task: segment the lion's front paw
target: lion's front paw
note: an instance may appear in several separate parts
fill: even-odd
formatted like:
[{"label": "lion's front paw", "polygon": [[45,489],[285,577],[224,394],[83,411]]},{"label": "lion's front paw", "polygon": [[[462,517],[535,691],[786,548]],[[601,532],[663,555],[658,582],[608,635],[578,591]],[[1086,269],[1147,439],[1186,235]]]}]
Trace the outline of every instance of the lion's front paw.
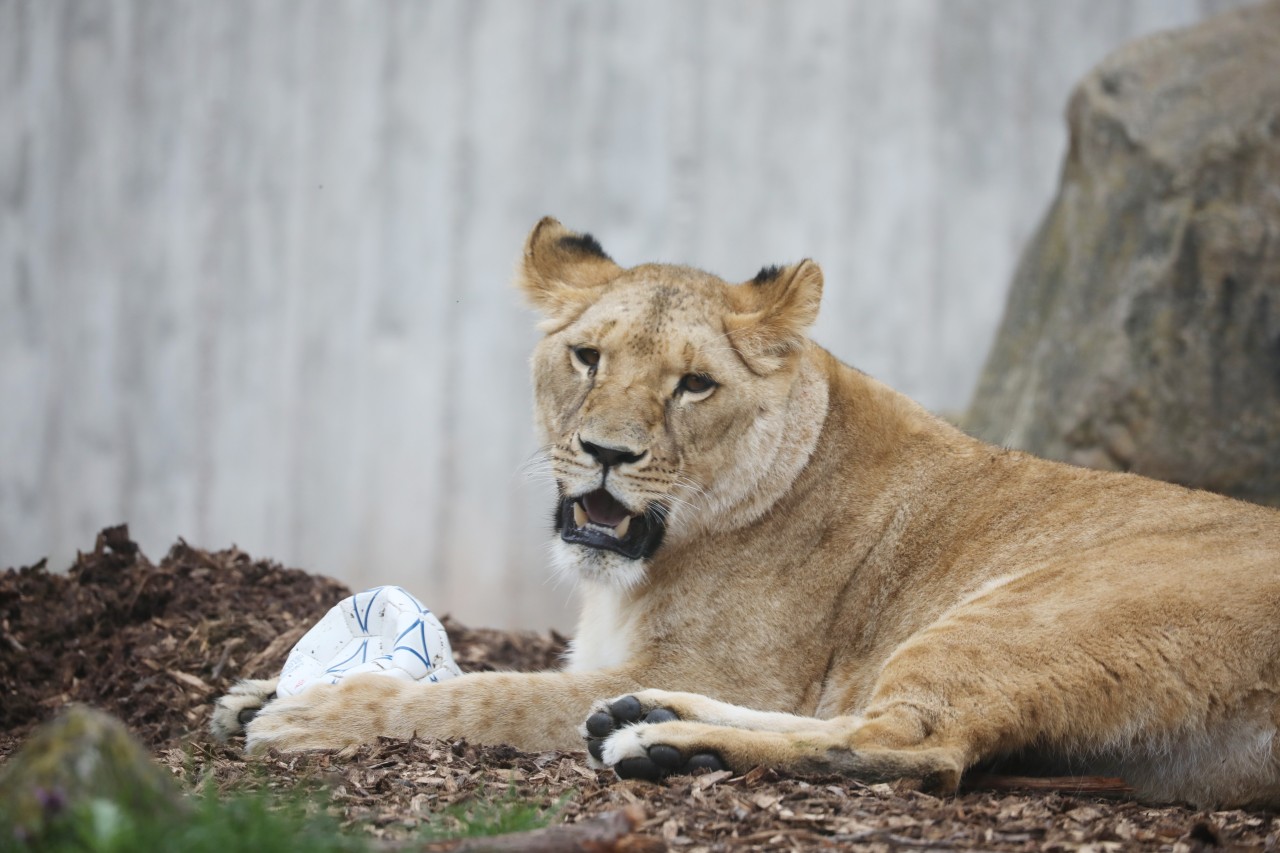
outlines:
[{"label": "lion's front paw", "polygon": [[602,750],[604,741],[617,731],[638,723],[659,723],[678,720],[679,716],[669,708],[650,703],[646,706],[641,694],[628,695],[609,700],[598,701],[593,705],[592,712],[582,727],[581,732],[594,766],[603,766]]},{"label": "lion's front paw", "polygon": [[216,701],[209,725],[210,731],[216,740],[224,742],[234,735],[242,734],[247,724],[258,714],[261,709],[275,698],[277,679],[246,679],[238,682],[223,696]]},{"label": "lion's front paw", "polygon": [[347,725],[349,713],[344,712],[338,699],[339,689],[335,686],[319,684],[312,687],[297,695],[280,698],[263,707],[246,726],[246,754],[259,755],[272,748],[282,751],[337,749],[353,749],[363,741],[354,733],[360,728]]},{"label": "lion's front paw", "polygon": [[602,743],[600,760],[606,767],[612,767],[620,778],[634,778],[657,781],[671,775],[683,775],[724,770],[727,766],[718,753],[691,745],[682,748],[671,744],[669,734],[674,734],[679,727],[642,723],[625,727],[606,737]]},{"label": "lion's front paw", "polygon": [[664,734],[678,728],[663,724],[678,723],[683,717],[670,705],[685,706],[691,694],[680,694],[654,690],[646,690],[613,699],[596,702],[582,730],[593,766],[612,767],[622,778],[638,778],[657,781],[667,776],[725,769],[725,764],[715,752],[695,749],[682,750],[665,742]]},{"label": "lion's front paw", "polygon": [[405,683],[396,679],[380,676],[356,676],[336,685],[316,684],[299,694],[279,698],[263,707],[246,727],[246,753],[260,754],[271,748],[283,751],[319,750],[341,750],[349,753],[362,744],[372,742],[380,735],[397,736],[388,723],[388,714]]}]

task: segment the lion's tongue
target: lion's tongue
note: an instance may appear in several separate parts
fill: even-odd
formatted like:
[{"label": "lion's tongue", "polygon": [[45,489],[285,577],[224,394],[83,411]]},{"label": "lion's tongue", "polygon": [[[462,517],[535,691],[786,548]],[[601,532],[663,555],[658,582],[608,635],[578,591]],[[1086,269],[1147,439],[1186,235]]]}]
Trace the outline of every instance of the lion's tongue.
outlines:
[{"label": "lion's tongue", "polygon": [[615,527],[630,515],[624,506],[604,489],[599,489],[584,496],[581,501],[590,521],[596,524],[608,527]]}]

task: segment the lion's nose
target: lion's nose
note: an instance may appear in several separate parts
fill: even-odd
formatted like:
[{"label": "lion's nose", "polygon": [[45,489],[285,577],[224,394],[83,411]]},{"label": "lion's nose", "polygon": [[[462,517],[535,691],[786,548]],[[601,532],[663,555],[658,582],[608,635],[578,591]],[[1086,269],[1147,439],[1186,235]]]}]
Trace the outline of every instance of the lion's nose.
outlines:
[{"label": "lion's nose", "polygon": [[606,467],[614,467],[620,464],[637,462],[645,455],[645,451],[638,453],[634,452],[627,448],[601,446],[583,439],[578,438],[583,450],[589,454]]}]

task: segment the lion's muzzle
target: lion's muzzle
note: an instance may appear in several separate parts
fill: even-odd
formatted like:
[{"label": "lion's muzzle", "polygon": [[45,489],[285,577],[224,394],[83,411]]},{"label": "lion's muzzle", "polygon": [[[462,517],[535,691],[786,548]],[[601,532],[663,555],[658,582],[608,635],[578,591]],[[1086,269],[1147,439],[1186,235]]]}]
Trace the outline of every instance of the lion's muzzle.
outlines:
[{"label": "lion's muzzle", "polygon": [[564,542],[612,551],[630,559],[642,559],[650,557],[658,548],[665,533],[666,508],[655,503],[639,514],[634,514],[605,489],[601,488],[580,496],[563,499],[556,517],[556,528]]}]

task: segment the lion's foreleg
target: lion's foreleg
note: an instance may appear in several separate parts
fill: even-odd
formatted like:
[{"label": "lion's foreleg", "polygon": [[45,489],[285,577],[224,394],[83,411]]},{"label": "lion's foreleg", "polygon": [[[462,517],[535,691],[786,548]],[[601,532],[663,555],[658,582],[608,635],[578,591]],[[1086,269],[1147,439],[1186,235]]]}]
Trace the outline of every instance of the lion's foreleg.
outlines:
[{"label": "lion's foreleg", "polygon": [[795,714],[757,710],[713,699],[702,694],[646,689],[624,696],[598,701],[592,706],[593,713],[609,712],[618,703],[634,703],[634,716],[630,719],[617,718],[616,723],[623,724],[642,720],[654,711],[667,712],[672,716],[661,715],[666,719],[676,719],[755,731],[786,732],[810,731],[819,720]]},{"label": "lion's foreleg", "polygon": [[741,773],[759,765],[787,772],[809,774],[842,774],[868,783],[904,779],[920,780],[926,787],[953,790],[958,784],[963,767],[962,752],[944,747],[892,747],[879,742],[875,737],[858,737],[866,724],[858,718],[844,717],[831,720],[810,720],[809,728],[786,731],[757,731],[682,721],[637,724],[620,728],[604,742],[601,762],[618,770],[620,775],[650,778],[706,767],[720,766]]},{"label": "lion's foreleg", "polygon": [[410,682],[374,675],[354,676],[335,686],[317,685],[297,695],[281,698],[266,705],[246,727],[246,751],[258,754],[271,747],[282,750],[325,749],[350,749],[380,737],[407,738],[415,736],[466,739],[481,743],[506,743],[526,750],[581,749],[577,729],[596,697],[637,687],[625,673],[615,671],[582,673],[482,673],[467,675],[438,684]]}]

